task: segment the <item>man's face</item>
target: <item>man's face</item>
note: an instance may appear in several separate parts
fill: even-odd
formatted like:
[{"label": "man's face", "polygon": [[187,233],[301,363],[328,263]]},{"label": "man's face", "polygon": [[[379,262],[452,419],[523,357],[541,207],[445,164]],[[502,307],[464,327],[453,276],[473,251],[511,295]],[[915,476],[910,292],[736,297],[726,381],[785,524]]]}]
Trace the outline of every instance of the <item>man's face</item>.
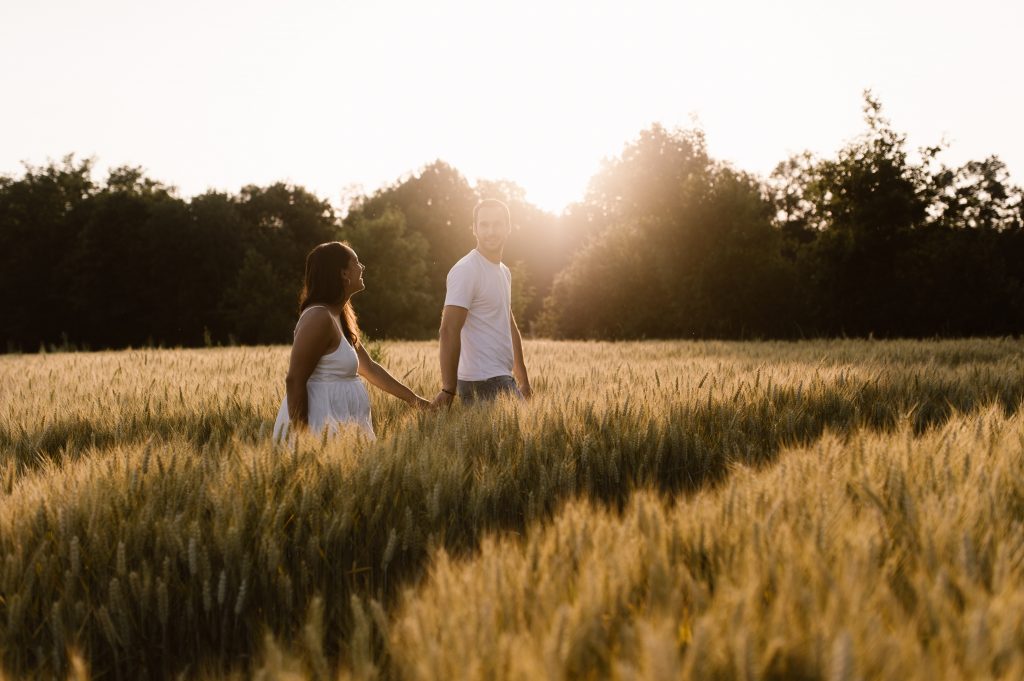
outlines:
[{"label": "man's face", "polygon": [[510,228],[505,210],[500,207],[489,206],[481,208],[478,212],[474,233],[477,239],[478,246],[488,251],[498,251],[502,249],[509,234]]}]

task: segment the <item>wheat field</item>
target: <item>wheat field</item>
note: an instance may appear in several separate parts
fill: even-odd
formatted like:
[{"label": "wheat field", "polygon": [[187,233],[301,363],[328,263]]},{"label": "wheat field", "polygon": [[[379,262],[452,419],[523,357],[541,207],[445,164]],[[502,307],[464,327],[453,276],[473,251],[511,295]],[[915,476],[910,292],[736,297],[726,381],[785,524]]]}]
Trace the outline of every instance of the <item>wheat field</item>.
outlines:
[{"label": "wheat field", "polygon": [[[350,433],[331,440],[312,435],[281,447],[268,437],[283,391],[287,347],[0,355],[0,662],[8,678],[578,679],[938,679],[1024,678],[1024,340],[951,341],[665,342],[618,343],[529,341],[526,352],[537,397],[423,415],[371,388],[377,442]],[[372,348],[391,372],[428,397],[436,391],[436,345],[388,342]]]}]

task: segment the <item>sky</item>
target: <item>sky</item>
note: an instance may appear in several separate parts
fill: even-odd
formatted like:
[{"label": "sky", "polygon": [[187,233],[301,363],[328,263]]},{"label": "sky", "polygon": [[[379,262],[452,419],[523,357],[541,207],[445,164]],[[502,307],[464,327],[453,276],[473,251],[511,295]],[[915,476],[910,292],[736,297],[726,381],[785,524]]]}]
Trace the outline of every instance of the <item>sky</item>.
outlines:
[{"label": "sky", "polygon": [[1024,184],[1024,90],[1019,86],[1024,59],[1019,40],[1024,4],[1018,1],[864,0],[854,3],[816,0],[661,2],[453,1],[265,1],[11,0],[0,6],[0,174],[20,175],[25,161],[36,166],[69,154],[95,158],[99,179],[111,166],[134,165],[188,197],[210,189],[235,192],[245,185],[285,181],[304,186],[337,206],[415,172],[440,158],[471,179],[508,179],[521,185],[535,205],[556,212],[581,197],[600,164],[651,125],[704,129],[711,156],[764,176],[788,156],[806,150],[829,157],[863,129],[862,92],[868,87],[880,98],[886,115],[913,147],[948,142],[943,160],[951,165],[998,154],[1016,184]]}]

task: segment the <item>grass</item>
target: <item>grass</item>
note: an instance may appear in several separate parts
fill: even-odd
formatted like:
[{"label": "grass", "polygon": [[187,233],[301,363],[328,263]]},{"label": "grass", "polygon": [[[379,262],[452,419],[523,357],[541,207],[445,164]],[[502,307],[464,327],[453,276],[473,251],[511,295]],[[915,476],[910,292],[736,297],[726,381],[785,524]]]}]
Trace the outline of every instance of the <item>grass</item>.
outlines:
[{"label": "grass", "polygon": [[649,492],[637,493],[621,514],[583,500],[571,502],[549,522],[531,527],[525,537],[486,538],[473,559],[455,559],[439,550],[423,584],[408,590],[386,628],[388,652],[398,678],[528,679],[545,678],[698,679],[916,679],[1023,678],[1024,669],[1024,419],[989,411],[969,417],[959,417],[919,438],[906,426],[891,434],[861,432],[847,439],[827,436],[812,446],[786,451],[768,472],[737,465],[725,486],[680,500],[667,500]]},{"label": "grass", "polygon": [[[943,594],[960,591],[965,605],[985,602],[966,577],[930,554],[923,540],[939,536],[933,523],[963,516],[920,511],[940,497],[970,506],[973,520],[956,541],[984,573],[999,554],[1013,578],[1021,494],[1008,472],[1021,465],[1019,412],[1024,393],[1024,342],[1008,339],[931,342],[714,343],[710,342],[584,343],[529,342],[527,352],[537,399],[423,415],[409,413],[401,403],[371,390],[378,440],[308,437],[285,449],[268,441],[282,391],[287,347],[0,356],[0,630],[0,656],[10,673],[68,675],[84,665],[97,678],[155,678],[296,670],[302,675],[406,678],[564,676],[739,678],[892,678],[908,670],[1010,677],[1019,661],[1004,649],[1024,646],[1024,628],[1007,615],[983,634],[970,607],[921,634],[922,609],[933,605],[948,617]],[[396,342],[383,348],[387,366],[425,396],[437,388],[433,345]],[[884,666],[865,631],[882,625],[901,662]],[[769,605],[756,607],[743,584],[774,584]],[[657,554],[658,542],[675,535],[690,552]],[[962,660],[954,664],[937,651],[958,637]],[[882,563],[845,566],[858,546]],[[610,592],[581,595],[578,585],[601,578]],[[544,554],[539,573],[507,566]],[[918,525],[896,533],[905,506]],[[492,666],[513,652],[522,665]]]}]

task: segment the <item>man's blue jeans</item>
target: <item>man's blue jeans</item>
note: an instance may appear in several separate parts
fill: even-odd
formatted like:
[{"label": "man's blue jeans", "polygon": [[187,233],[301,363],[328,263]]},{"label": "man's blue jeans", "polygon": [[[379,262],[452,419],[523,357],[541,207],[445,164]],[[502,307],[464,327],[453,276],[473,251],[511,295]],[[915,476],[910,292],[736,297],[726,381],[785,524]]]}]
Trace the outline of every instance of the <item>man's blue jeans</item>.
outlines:
[{"label": "man's blue jeans", "polygon": [[457,381],[457,391],[460,398],[465,404],[471,404],[477,401],[490,401],[505,393],[509,393],[519,399],[524,399],[517,385],[515,379],[511,376],[497,376],[479,381]]}]

